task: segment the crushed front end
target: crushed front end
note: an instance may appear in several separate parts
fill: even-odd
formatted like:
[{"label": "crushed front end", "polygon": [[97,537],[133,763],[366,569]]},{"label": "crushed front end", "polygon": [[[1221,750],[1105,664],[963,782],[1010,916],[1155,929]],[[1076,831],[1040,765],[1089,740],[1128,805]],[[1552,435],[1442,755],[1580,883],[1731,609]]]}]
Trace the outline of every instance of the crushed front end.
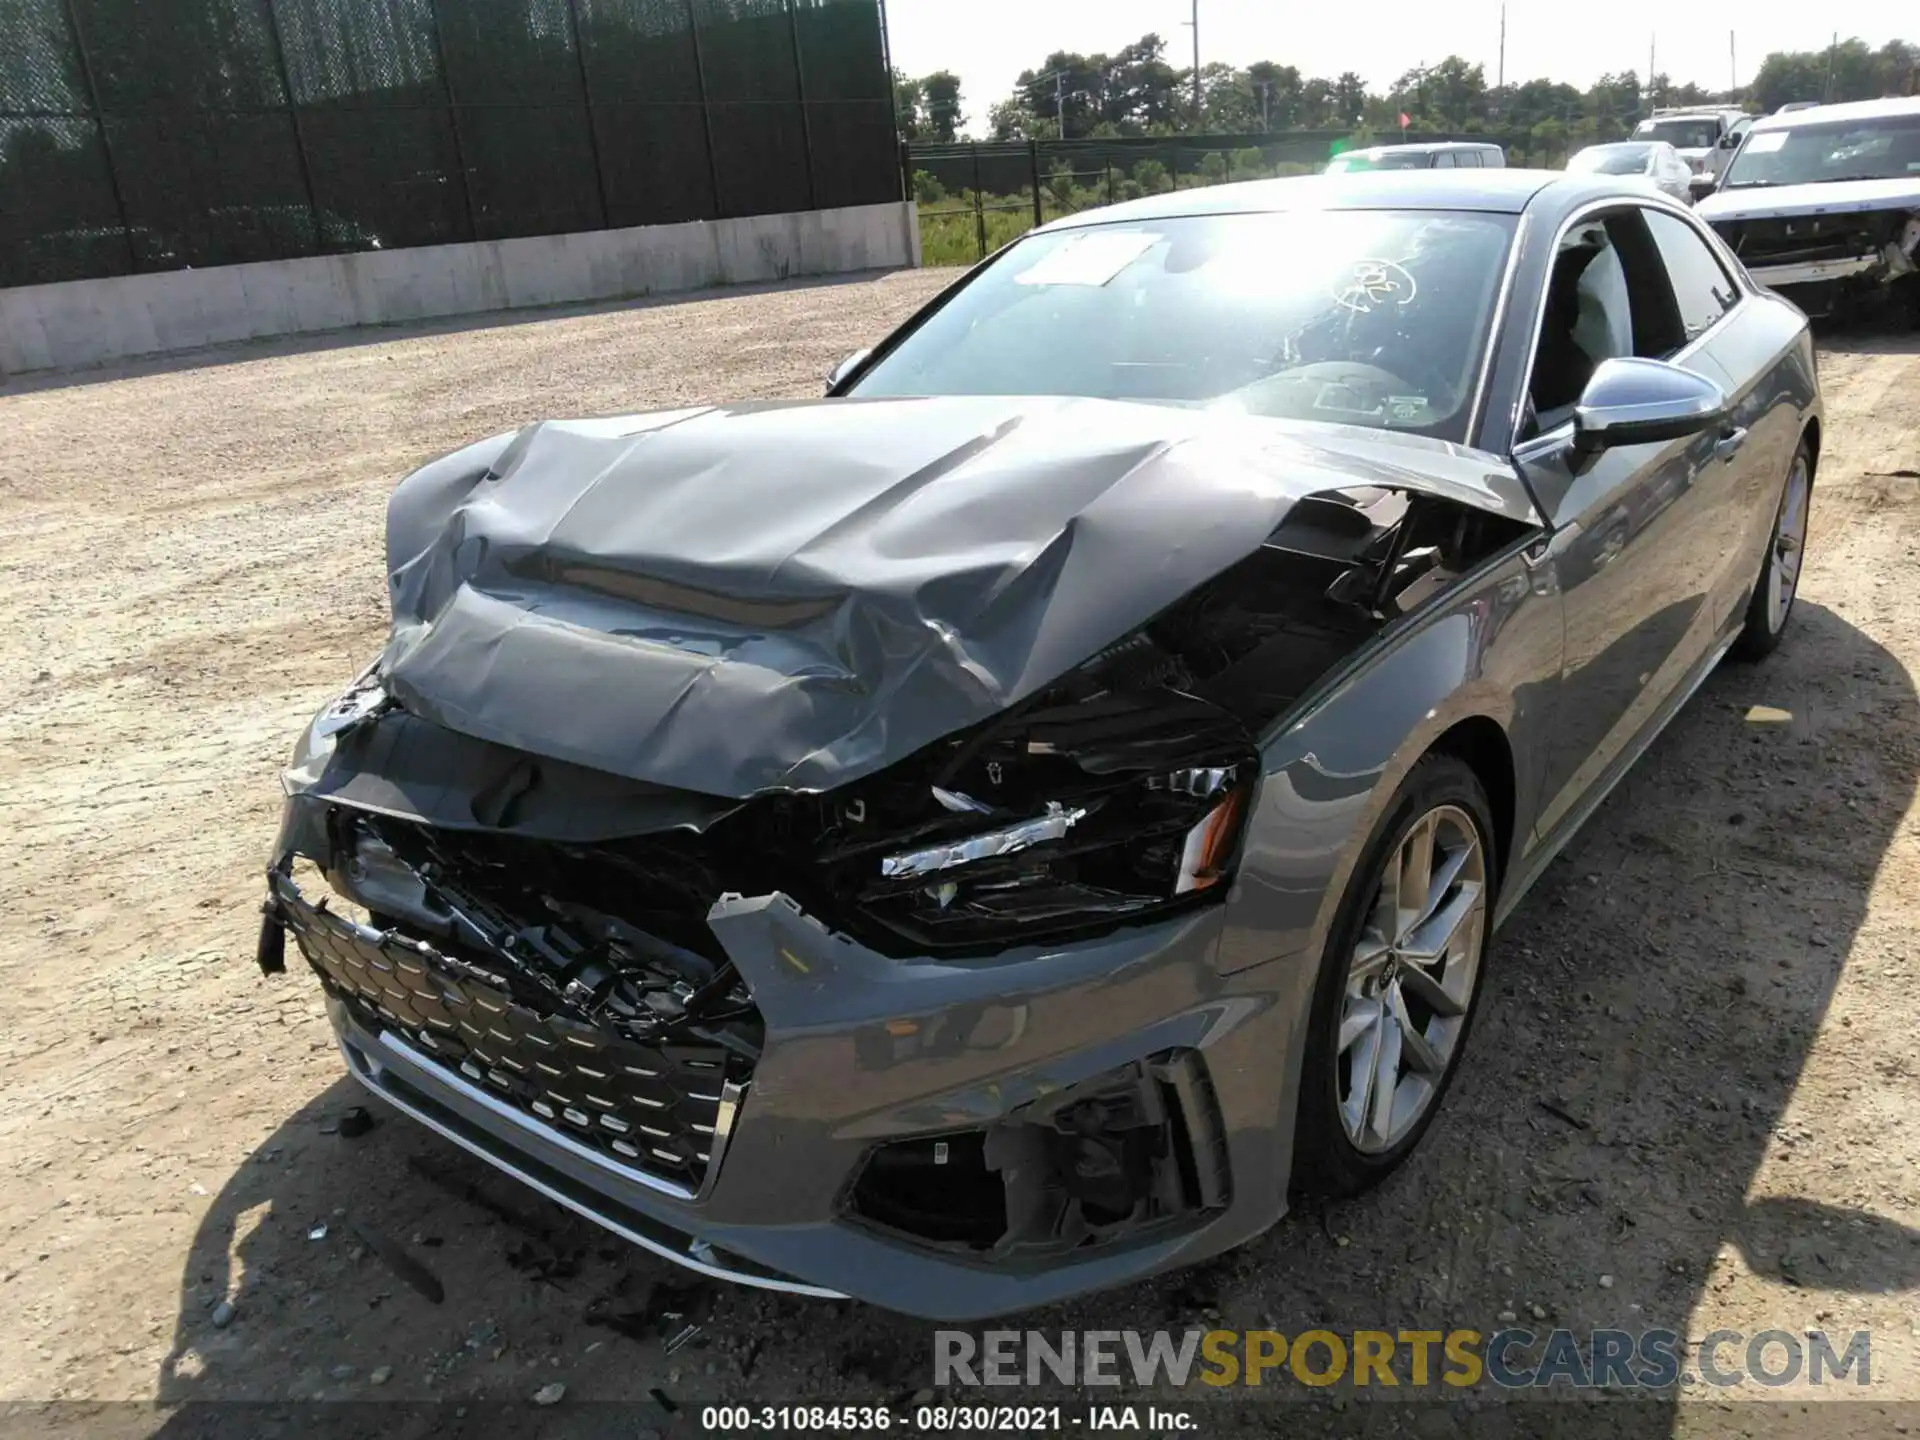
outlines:
[{"label": "crushed front end", "polygon": [[[585,829],[569,768],[424,729],[367,678],[316,722],[296,764],[268,887],[261,964],[283,967],[286,936],[320,978],[351,1072],[394,1105],[547,1194],[676,1262],[751,1284],[865,1298],[926,1313],[985,1314],[1098,1285],[1233,1242],[1228,1130],[1205,1055],[1242,1025],[1267,1021],[1213,972],[1220,908],[1258,768],[1247,730],[1217,705],[1164,690],[1166,657],[1142,636],[1005,720],[963,733],[842,792],[729,802],[659,794],[629,798],[634,834]],[[465,755],[471,773],[454,785],[443,752]]]},{"label": "crushed front end", "polygon": [[309,726],[282,781],[288,798],[270,865],[260,964],[284,969],[287,936],[319,977],[351,1073],[396,1107],[536,1189],[675,1263],[747,1283],[859,1298],[930,1317],[966,1320],[1020,1309],[1202,1259],[1259,1233],[1284,1212],[1295,1101],[1287,1086],[1317,962],[1280,955],[1247,929],[1225,964],[1226,914],[1262,785],[1261,735],[1327,677],[1531,528],[1523,487],[1453,447],[1406,437],[1347,442],[1155,406],[968,398],[703,411],[531,427],[438,460],[403,482],[388,511],[392,632],[384,654]]},{"label": "crushed front end", "polygon": [[1911,200],[1879,209],[1712,218],[1714,227],[1759,284],[1784,295],[1812,316],[1848,315],[1868,305],[1884,305],[1891,296],[1914,305],[1916,319],[1920,315],[1920,194]]}]

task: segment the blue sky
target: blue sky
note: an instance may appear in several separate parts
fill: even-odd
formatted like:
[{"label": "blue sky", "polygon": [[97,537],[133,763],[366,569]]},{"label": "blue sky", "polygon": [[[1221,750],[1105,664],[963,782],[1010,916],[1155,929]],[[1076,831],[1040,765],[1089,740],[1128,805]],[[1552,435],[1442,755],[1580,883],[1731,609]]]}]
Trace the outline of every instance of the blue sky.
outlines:
[{"label": "blue sky", "polygon": [[[1655,64],[1677,81],[1724,88],[1729,74],[1728,27],[1736,31],[1734,62],[1744,84],[1769,50],[1825,48],[1840,10],[1811,5],[1804,0],[1740,0],[1733,5],[1674,4],[1669,0],[1618,0],[1580,9],[1550,0],[1508,0],[1506,70],[1509,82],[1542,76],[1585,86],[1602,73],[1629,69],[1645,76],[1650,39],[1656,42]],[[1190,0],[886,0],[894,63],[912,75],[948,67],[961,75],[970,129],[983,128],[989,104],[1006,96],[1019,72],[1052,51],[1111,52],[1152,30],[1167,40],[1175,63],[1191,64]],[[1485,65],[1489,84],[1496,78],[1501,10],[1498,0],[1439,5],[1430,0],[1370,0],[1362,7],[1261,0],[1200,0],[1202,62],[1270,59],[1328,77],[1350,68],[1379,90],[1404,71],[1456,52]],[[1848,0],[1840,36],[1857,35],[1876,47],[1892,37],[1920,41],[1920,8],[1908,0]],[[1575,16],[1604,14],[1604,24]]]}]

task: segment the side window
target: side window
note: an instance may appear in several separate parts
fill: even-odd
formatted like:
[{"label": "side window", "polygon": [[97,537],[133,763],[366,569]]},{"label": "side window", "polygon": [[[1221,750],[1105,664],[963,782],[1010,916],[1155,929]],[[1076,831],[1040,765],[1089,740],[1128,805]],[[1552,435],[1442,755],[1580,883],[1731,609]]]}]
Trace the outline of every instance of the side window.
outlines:
[{"label": "side window", "polygon": [[1461,168],[1479,168],[1481,164],[1481,153],[1474,151],[1457,152],[1456,159],[1456,165]]},{"label": "side window", "polygon": [[1521,426],[1521,439],[1549,431],[1567,419],[1595,369],[1607,359],[1631,356],[1654,358],[1671,353],[1684,344],[1660,254],[1637,208],[1585,220],[1572,227],[1561,239],[1545,296],[1529,392],[1530,418]]},{"label": "side window", "polygon": [[1685,342],[1691,342],[1726,315],[1739,300],[1739,291],[1705,241],[1686,222],[1663,212],[1647,211],[1645,218],[1669,278]]},{"label": "side window", "polygon": [[1432,168],[1453,168],[1454,158],[1451,152],[1437,152],[1433,157]]}]

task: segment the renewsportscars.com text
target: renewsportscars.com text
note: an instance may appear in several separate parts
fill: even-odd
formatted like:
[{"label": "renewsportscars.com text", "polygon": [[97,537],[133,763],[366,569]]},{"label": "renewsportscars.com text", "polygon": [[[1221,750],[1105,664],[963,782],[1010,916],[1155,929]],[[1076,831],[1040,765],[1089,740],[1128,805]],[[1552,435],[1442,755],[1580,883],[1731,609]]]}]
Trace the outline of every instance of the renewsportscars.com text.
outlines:
[{"label": "renewsportscars.com text", "polygon": [[1871,1382],[1871,1336],[1862,1330],[1838,1340],[1822,1331],[1713,1331],[1689,1354],[1684,1335],[1670,1330],[1592,1330],[1507,1328],[1489,1333],[1472,1330],[1307,1330],[1291,1336],[1275,1331],[1033,1331],[935,1331],[935,1386],[1087,1385],[1256,1386],[1279,1384],[1393,1387],[1612,1388],[1664,1389],[1679,1385],[1784,1387],[1799,1384],[1868,1386]]}]

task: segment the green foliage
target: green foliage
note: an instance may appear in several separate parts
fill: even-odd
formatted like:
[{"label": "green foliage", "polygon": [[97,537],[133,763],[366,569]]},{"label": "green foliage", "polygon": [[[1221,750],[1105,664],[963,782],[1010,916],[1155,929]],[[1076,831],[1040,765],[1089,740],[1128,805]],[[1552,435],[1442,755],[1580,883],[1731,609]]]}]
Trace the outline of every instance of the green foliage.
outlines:
[{"label": "green foliage", "polygon": [[1770,52],[1757,71],[1750,92],[1755,106],[1767,114],[1795,100],[1840,102],[1920,93],[1920,47],[1895,39],[1874,51],[1860,38],[1849,38],[1822,51]]},{"label": "green foliage", "polygon": [[1135,165],[1132,174],[1133,180],[1143,195],[1152,195],[1165,192],[1173,188],[1167,166],[1159,160],[1145,159]]},{"label": "green foliage", "polygon": [[897,120],[902,138],[910,142],[953,143],[966,122],[962,107],[961,82],[951,71],[941,70],[915,80],[896,69],[893,74]]},{"label": "green foliage", "polygon": [[924,206],[935,205],[946,198],[947,193],[943,184],[937,177],[924,170],[915,170],[913,177],[914,198],[917,204]]},{"label": "green foliage", "polygon": [[[1569,140],[1585,143],[1621,138],[1655,106],[1730,103],[1727,94],[1628,71],[1606,74],[1586,90],[1543,78],[1502,86],[1490,86],[1484,67],[1455,54],[1402,75],[1378,94],[1369,92],[1364,76],[1348,70],[1335,78],[1304,76],[1297,67],[1264,60],[1241,68],[1218,62],[1202,65],[1203,112],[1197,127],[1191,102],[1193,72],[1170,63],[1166,41],[1151,33],[1113,55],[1054,52],[1039,66],[1021,73],[1012,94],[989,110],[990,134],[994,139],[1045,138],[1073,138],[1218,133],[1242,134],[1367,127],[1371,134],[1396,136],[1402,112],[1413,135],[1528,133],[1552,120]],[[1766,58],[1744,98],[1765,113],[1795,98],[1841,100],[1920,93],[1920,47],[1895,39],[1875,50],[1852,38],[1825,52],[1778,52]]]},{"label": "green foliage", "polygon": [[[1505,86],[1489,85],[1484,67],[1456,55],[1406,73],[1375,94],[1356,71],[1329,78],[1265,60],[1241,68],[1216,62],[1202,67],[1202,133],[1274,138],[1271,144],[1205,152],[1177,140],[1195,134],[1191,71],[1170,63],[1166,42],[1152,33],[1112,55],[1056,52],[1020,76],[1011,95],[989,107],[988,124],[993,139],[1050,140],[1065,135],[1075,140],[1165,136],[1170,143],[1136,159],[1124,150],[1074,161],[1048,154],[1038,190],[1044,219],[1194,186],[1316,172],[1329,154],[1409,136],[1483,135],[1507,147],[1509,164],[1555,168],[1582,146],[1622,138],[1655,107],[1746,101],[1766,113],[1791,100],[1845,100],[1920,92],[1920,47],[1896,39],[1874,50],[1855,38],[1818,52],[1775,52],[1764,60],[1747,95],[1735,97],[1630,71],[1605,74],[1585,89],[1541,77]],[[965,264],[980,259],[982,223],[990,252],[1033,225],[1033,191],[1004,196],[949,192],[936,175],[916,171],[925,264]],[[910,138],[951,139],[962,124],[958,80],[944,70],[917,80],[897,75],[902,125]]]}]

